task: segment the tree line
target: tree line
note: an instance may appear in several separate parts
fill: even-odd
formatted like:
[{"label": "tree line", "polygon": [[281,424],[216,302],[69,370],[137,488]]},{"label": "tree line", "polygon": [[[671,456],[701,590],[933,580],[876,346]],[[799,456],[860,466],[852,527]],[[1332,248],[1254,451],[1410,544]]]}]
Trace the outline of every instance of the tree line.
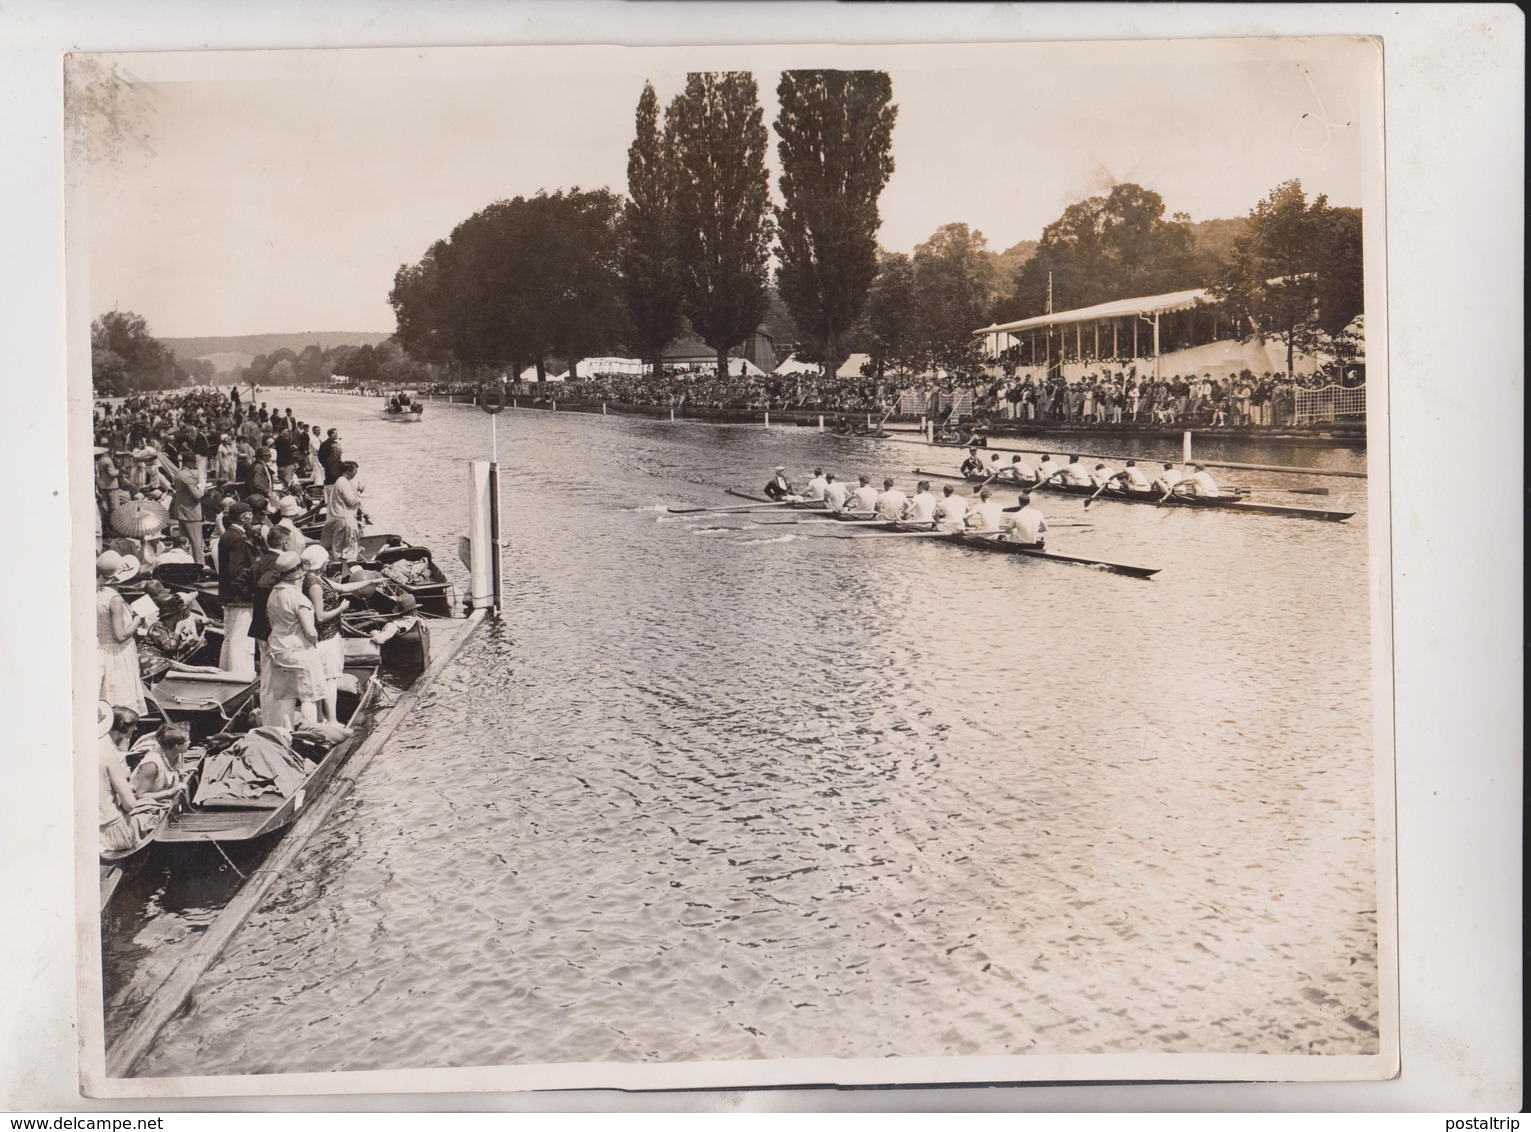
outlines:
[{"label": "tree line", "polygon": [[462,222],[415,263],[399,267],[390,295],[401,345],[414,359],[456,367],[537,368],[540,377],[556,357],[577,375],[581,358],[616,353],[644,358],[659,372],[663,349],[678,336],[694,335],[715,351],[720,369],[769,314],[777,340],[832,373],[851,352],[868,354],[868,377],[944,371],[955,377],[975,377],[986,364],[977,327],[1129,297],[1206,286],[1245,332],[1283,339],[1291,352],[1329,345],[1361,309],[1360,213],[1307,197],[1296,180],[1278,186],[1237,224],[1218,223],[1208,240],[1183,212],[1169,215],[1158,192],[1130,183],[1071,205],[1044,230],[1032,253],[1007,273],[981,233],[960,222],[943,225],[909,255],[880,248],[878,199],[895,168],[892,147],[897,112],[888,75],[879,71],[804,70],[780,73],[775,130],[779,171],[775,205],[765,161],[770,140],[752,73],[693,73],[663,112],[651,82],[638,99],[624,198],[607,189],[555,191],[495,202]]},{"label": "tree line", "polygon": [[[398,325],[393,339],[376,347],[282,350],[254,359],[241,380],[317,382],[335,373],[365,381],[420,382],[444,367],[456,376],[534,366],[541,377],[559,359],[577,376],[581,359],[608,354],[636,355],[660,369],[663,349],[678,336],[695,335],[716,353],[719,367],[764,321],[800,358],[834,372],[851,352],[868,354],[867,377],[945,372],[955,378],[976,378],[986,364],[978,327],[1135,296],[1205,286],[1245,332],[1282,339],[1291,353],[1335,345],[1362,306],[1361,213],[1307,197],[1297,180],[1278,185],[1240,221],[1195,226],[1183,212],[1168,216],[1160,194],[1132,183],[1069,205],[1019,262],[990,250],[982,233],[961,222],[942,225],[910,255],[881,249],[879,198],[895,168],[892,143],[897,114],[890,78],[881,71],[801,70],[780,73],[775,131],[779,171],[774,204],[766,161],[770,138],[752,73],[693,73],[662,113],[653,85],[646,82],[637,104],[624,197],[607,188],[559,190],[492,202],[396,271],[389,297]],[[134,347],[102,350],[97,370],[109,380],[173,380],[176,363]]]}]

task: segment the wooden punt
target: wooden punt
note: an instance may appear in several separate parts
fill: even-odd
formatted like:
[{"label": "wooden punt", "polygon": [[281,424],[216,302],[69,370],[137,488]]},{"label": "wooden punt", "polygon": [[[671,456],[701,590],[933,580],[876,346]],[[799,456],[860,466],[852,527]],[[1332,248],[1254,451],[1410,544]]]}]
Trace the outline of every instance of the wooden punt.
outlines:
[{"label": "wooden punt", "polygon": [[274,833],[291,824],[307,804],[318,797],[360,742],[362,729],[379,692],[378,681],[369,673],[361,681],[358,693],[342,692],[337,706],[341,717],[352,731],[351,735],[334,744],[311,769],[303,784],[285,798],[274,794],[236,803],[222,802],[216,805],[199,806],[184,801],[173,810],[155,838],[158,843],[248,841]]}]

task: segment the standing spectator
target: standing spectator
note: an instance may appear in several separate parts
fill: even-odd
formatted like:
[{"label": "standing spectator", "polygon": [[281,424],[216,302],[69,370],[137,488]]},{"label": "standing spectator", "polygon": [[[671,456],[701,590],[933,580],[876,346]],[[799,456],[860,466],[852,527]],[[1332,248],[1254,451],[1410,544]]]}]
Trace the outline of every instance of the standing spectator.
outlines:
[{"label": "standing spectator", "polygon": [[137,559],[109,550],[98,556],[96,567],[97,579],[96,604],[99,666],[101,673],[100,698],[113,707],[127,707],[142,714],[146,709],[135,635],[144,623],[143,619],[129,608],[114,586],[135,576],[140,569]]}]

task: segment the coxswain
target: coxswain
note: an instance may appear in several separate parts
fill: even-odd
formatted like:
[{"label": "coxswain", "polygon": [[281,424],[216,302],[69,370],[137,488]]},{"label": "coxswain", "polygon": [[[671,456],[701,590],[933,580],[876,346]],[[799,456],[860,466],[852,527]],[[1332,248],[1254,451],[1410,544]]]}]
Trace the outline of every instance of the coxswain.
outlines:
[{"label": "coxswain", "polygon": [[848,491],[845,485],[837,481],[833,473],[825,473],[826,484],[824,494],[824,500],[827,509],[833,511],[843,511],[848,497]]},{"label": "coxswain", "polygon": [[929,524],[934,522],[934,517],[939,501],[931,491],[930,481],[918,481],[916,495],[908,500],[901,517],[906,522]]},{"label": "coxswain", "polygon": [[935,508],[934,518],[939,529],[950,531],[959,531],[964,530],[967,505],[963,498],[955,494],[954,487],[948,484],[943,487],[943,497]]},{"label": "coxswain", "polygon": [[824,469],[816,467],[812,478],[806,485],[804,491],[804,499],[810,501],[823,501],[825,489],[828,482],[825,478]]},{"label": "coxswain", "polygon": [[1191,475],[1182,480],[1175,488],[1176,493],[1202,498],[1220,498],[1221,492],[1216,482],[1203,465],[1195,464]]},{"label": "coxswain", "polygon": [[960,472],[964,477],[979,476],[983,475],[983,463],[978,453],[977,446],[969,447],[969,453],[960,466]]},{"label": "coxswain", "polygon": [[1004,513],[999,503],[994,501],[992,491],[985,486],[979,492],[979,502],[970,507],[966,516],[967,529],[983,533],[998,532]]},{"label": "coxswain", "polygon": [[1071,454],[1068,465],[1063,469],[1063,480],[1066,485],[1083,487],[1091,485],[1091,479],[1088,469],[1079,462],[1080,456]]},{"label": "coxswain", "polygon": [[1172,463],[1166,462],[1163,466],[1163,472],[1156,478],[1153,486],[1164,494],[1166,498],[1172,493],[1176,485],[1180,483],[1185,477]]},{"label": "coxswain", "polygon": [[795,494],[795,489],[785,474],[785,466],[777,466],[771,479],[765,486],[764,493],[773,501],[780,502]]},{"label": "coxswain", "polygon": [[1031,493],[1020,493],[1019,498],[1019,510],[1005,514],[1002,537],[1006,541],[1028,545],[1041,549],[1044,543],[1044,534],[1047,528],[1043,514],[1033,503]]},{"label": "coxswain", "polygon": [[859,475],[859,486],[851,492],[846,510],[859,513],[869,513],[875,510],[879,492],[871,485],[868,475]]},{"label": "coxswain", "polygon": [[907,495],[894,487],[894,479],[886,478],[883,482],[883,491],[876,496],[874,509],[878,518],[893,522],[900,521],[909,502]]}]

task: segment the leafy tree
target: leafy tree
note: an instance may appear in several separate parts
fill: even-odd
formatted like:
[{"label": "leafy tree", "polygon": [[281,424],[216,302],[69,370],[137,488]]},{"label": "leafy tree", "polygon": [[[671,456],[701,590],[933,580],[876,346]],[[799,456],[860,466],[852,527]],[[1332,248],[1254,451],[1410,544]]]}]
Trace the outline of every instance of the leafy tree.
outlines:
[{"label": "leafy tree", "polygon": [[513,365],[535,359],[540,369],[548,352],[576,358],[617,344],[629,330],[620,299],[618,219],[621,201],[606,189],[588,193],[575,190],[495,202],[456,226],[449,239],[434,244],[420,264],[400,267],[389,299],[398,319],[400,344],[427,360],[452,360],[470,365]]},{"label": "leafy tree", "polygon": [[961,222],[943,225],[928,240],[916,247],[912,264],[920,313],[920,349],[930,364],[944,370],[953,378],[974,378],[983,371],[983,354],[980,340],[972,332],[986,323],[994,298],[993,262],[984,236]]},{"label": "leafy tree", "polygon": [[1211,291],[1231,312],[1247,321],[1251,335],[1281,341],[1286,348],[1287,372],[1292,372],[1296,352],[1309,353],[1324,343],[1326,334],[1338,334],[1362,310],[1361,219],[1358,211],[1330,209],[1324,194],[1309,202],[1299,180],[1278,184],[1250,213],[1247,233],[1234,241],[1232,259]]},{"label": "leafy tree", "polygon": [[93,386],[106,396],[138,391],[169,388],[184,384],[189,378],[187,371],[178,365],[173,352],[152,335],[144,319],[133,312],[110,311],[93,321],[91,330]]},{"label": "leafy tree", "polygon": [[660,127],[657,97],[651,84],[646,82],[636,109],[636,137],[628,151],[628,199],[624,208],[621,264],[627,310],[633,326],[632,343],[643,356],[651,360],[656,375],[661,371],[663,348],[679,333],[682,321],[683,286],[681,268],[676,252],[675,216],[671,201],[673,156],[669,142]]},{"label": "leafy tree", "polygon": [[857,335],[870,358],[874,376],[880,379],[887,375],[908,376],[924,372],[929,367],[921,329],[921,306],[913,261],[901,252],[881,256],[878,272],[870,285],[862,316],[858,324]]},{"label": "leafy tree", "polygon": [[768,137],[754,77],[747,72],[690,73],[685,91],[673,100],[666,111],[666,134],[674,159],[672,169],[677,254],[682,267],[684,309],[695,332],[716,351],[719,374],[724,373],[730,349],[743,343],[757,327],[767,308],[767,262],[772,235],[769,188],[765,159]]},{"label": "leafy tree", "polygon": [[1198,272],[1191,223],[1183,213],[1166,220],[1161,195],[1134,184],[1119,184],[1104,196],[1092,197],[1068,206],[1059,218],[1045,228],[1034,253],[1014,273],[1012,298],[995,313],[1006,320],[1045,313],[1049,275],[1053,281],[1054,309],[1073,309],[1113,300],[1196,286],[1205,280]]},{"label": "leafy tree", "polygon": [[781,169],[779,185],[785,203],[775,210],[780,248],[777,288],[801,331],[814,338],[828,373],[834,373],[844,358],[841,339],[856,321],[878,268],[876,234],[881,225],[877,202],[894,168],[891,145],[897,108],[891,104],[891,83],[886,73],[878,71],[803,70],[783,72],[777,90],[781,108],[775,123]]},{"label": "leafy tree", "polygon": [[378,379],[378,370],[376,352],[372,345],[364,345],[351,351],[335,368],[334,372],[358,382],[372,382]]}]

